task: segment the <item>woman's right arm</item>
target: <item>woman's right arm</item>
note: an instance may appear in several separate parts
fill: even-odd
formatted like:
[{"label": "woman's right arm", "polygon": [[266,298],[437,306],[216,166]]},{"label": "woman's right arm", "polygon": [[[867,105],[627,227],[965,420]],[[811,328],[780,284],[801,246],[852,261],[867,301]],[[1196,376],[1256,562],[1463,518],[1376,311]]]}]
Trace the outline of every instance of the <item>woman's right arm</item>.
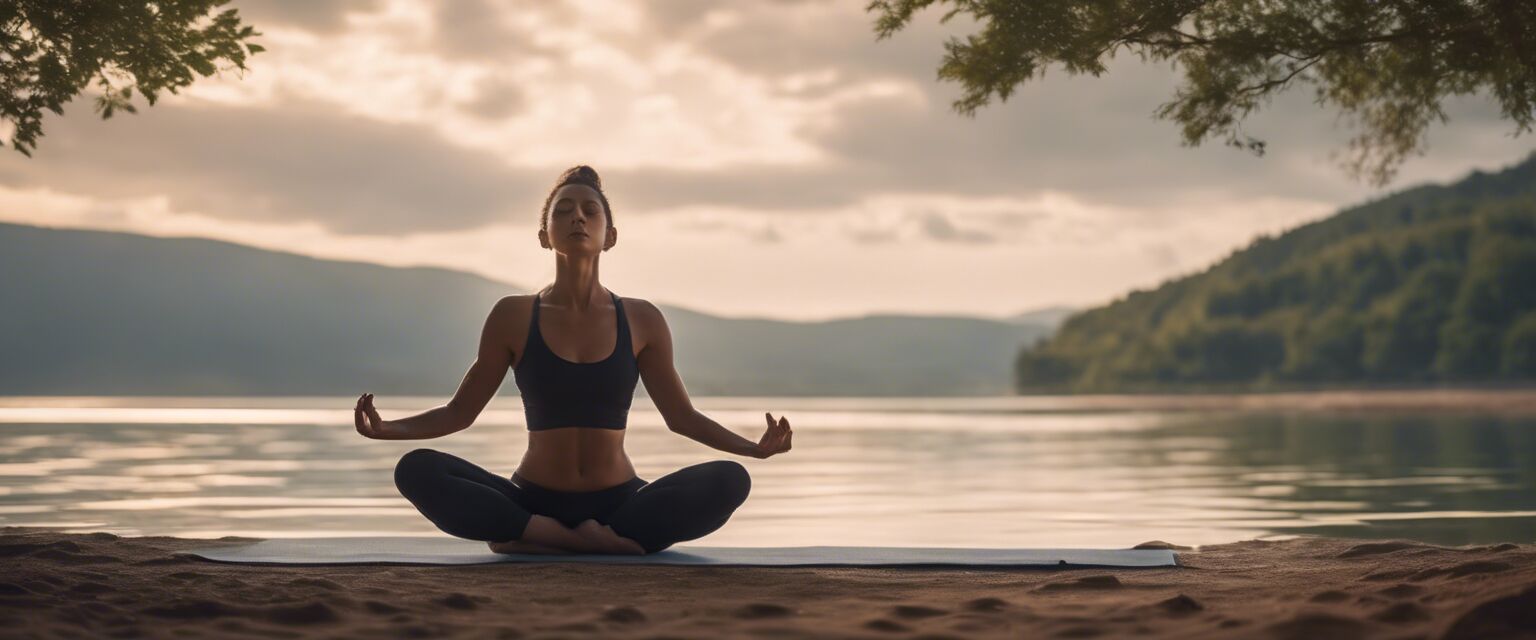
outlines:
[{"label": "woman's right arm", "polygon": [[511,362],[511,297],[501,298],[490,312],[483,328],[477,358],[467,372],[454,396],[445,404],[415,415],[394,420],[381,420],[372,403],[373,394],[362,394],[354,413],[357,429],[360,434],[373,439],[396,440],[430,439],[444,436],[470,427],[501,385]]}]

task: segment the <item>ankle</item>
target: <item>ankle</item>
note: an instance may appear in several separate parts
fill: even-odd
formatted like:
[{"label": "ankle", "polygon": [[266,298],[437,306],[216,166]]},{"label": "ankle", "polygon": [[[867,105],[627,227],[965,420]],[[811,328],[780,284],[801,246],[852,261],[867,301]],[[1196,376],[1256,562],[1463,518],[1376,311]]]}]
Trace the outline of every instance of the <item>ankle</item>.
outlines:
[{"label": "ankle", "polygon": [[563,523],[547,516],[535,515],[530,521],[521,539],[526,542],[539,545],[577,550],[583,550],[588,543],[586,538],[578,530],[566,527]]}]

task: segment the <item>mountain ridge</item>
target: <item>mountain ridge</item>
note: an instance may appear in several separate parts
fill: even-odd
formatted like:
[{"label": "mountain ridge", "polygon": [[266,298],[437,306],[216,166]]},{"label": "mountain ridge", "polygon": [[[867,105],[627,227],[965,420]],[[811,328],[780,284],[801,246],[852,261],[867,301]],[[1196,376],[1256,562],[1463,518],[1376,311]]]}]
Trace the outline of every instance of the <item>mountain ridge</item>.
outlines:
[{"label": "mountain ridge", "polygon": [[[0,319],[0,395],[345,395],[359,393],[451,394],[474,357],[484,316],[498,297],[529,292],[524,287],[442,267],[395,267],[360,261],[327,259],[206,238],[149,236],[119,231],[87,230],[0,223]],[[1049,331],[1045,326],[1019,326],[982,318],[891,315],[803,323],[766,319],[730,319],[659,303],[672,327],[678,369],[691,393],[706,395],[990,395],[1009,393],[1009,353]],[[500,393],[516,395],[509,376]]]}]

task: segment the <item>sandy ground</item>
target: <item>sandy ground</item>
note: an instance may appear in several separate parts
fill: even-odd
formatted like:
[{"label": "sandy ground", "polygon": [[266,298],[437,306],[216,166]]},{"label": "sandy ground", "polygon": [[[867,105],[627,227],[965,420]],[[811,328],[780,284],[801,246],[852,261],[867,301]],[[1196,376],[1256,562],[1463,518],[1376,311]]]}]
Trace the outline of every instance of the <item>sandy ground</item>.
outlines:
[{"label": "sandy ground", "polygon": [[452,566],[364,565],[316,567],[224,564],[175,554],[190,548],[252,541],[238,538],[210,540],[82,534],[7,527],[0,534],[0,637],[422,638],[427,637],[508,638],[886,638],[1089,637],[1424,638],[1536,637],[1536,544],[1505,544],[1448,548],[1408,542],[1311,538],[1233,543],[1179,551],[1181,567],[1125,570],[806,568],[750,568],[539,564]]}]

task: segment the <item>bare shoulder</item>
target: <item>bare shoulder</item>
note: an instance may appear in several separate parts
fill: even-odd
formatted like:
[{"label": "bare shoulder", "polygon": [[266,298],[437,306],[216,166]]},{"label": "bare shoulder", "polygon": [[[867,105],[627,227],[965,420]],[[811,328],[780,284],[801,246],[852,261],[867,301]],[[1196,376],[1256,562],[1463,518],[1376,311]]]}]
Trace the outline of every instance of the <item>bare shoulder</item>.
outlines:
[{"label": "bare shoulder", "polygon": [[525,295],[510,295],[502,297],[494,304],[487,317],[484,337],[487,342],[486,349],[492,344],[499,346],[512,356],[509,365],[515,365],[520,359],[522,351],[531,331],[530,323],[533,299],[532,293]]},{"label": "bare shoulder", "polygon": [[619,297],[622,303],[627,316],[642,315],[644,319],[649,320],[661,317],[661,311],[652,303],[646,299],[630,297]]},{"label": "bare shoulder", "polygon": [[490,312],[491,317],[505,319],[514,318],[531,312],[531,307],[534,297],[531,293],[523,295],[510,295],[501,297],[493,306]]},{"label": "bare shoulder", "polygon": [[624,306],[625,316],[634,324],[640,324],[648,328],[664,327],[666,323],[665,317],[659,308],[650,301],[640,298],[620,297],[621,302]]},{"label": "bare shoulder", "polygon": [[655,337],[667,334],[666,321],[660,309],[650,301],[641,298],[621,297],[620,301],[623,306],[626,317],[630,321],[633,339],[642,352],[645,345],[650,343]]}]

